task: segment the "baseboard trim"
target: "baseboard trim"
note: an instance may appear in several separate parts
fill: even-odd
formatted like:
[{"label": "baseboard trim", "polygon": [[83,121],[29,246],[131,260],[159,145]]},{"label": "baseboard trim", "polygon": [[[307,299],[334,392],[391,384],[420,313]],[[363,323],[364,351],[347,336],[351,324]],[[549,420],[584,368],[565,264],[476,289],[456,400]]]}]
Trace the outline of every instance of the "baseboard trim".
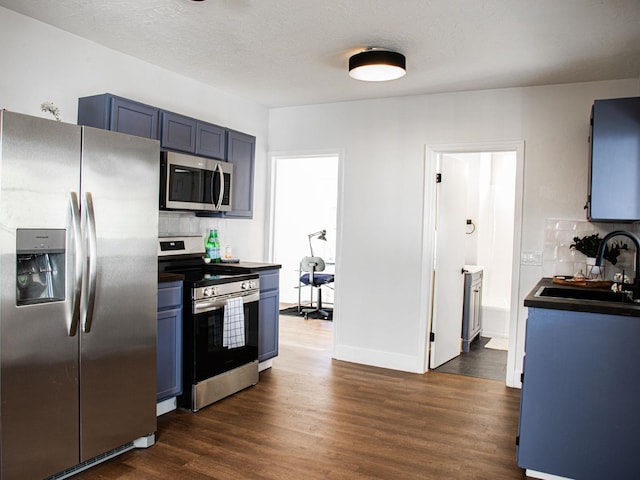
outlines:
[{"label": "baseboard trim", "polygon": [[382,351],[365,349],[343,345],[335,345],[333,358],[339,360],[389,369],[421,374],[425,372],[420,365],[419,358],[413,356],[398,354]]}]

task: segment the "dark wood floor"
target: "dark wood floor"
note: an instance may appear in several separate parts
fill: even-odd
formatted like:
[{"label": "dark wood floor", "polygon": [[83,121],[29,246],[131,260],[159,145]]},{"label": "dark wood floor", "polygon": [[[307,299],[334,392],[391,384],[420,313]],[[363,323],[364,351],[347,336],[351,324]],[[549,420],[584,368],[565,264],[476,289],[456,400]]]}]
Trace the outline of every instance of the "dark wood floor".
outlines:
[{"label": "dark wood floor", "polygon": [[418,375],[336,361],[330,358],[331,322],[281,316],[280,353],[270,369],[261,373],[259,384],[194,413],[178,410],[159,417],[156,445],[146,450],[134,450],[77,475],[76,480],[243,479],[525,479],[515,460],[515,441],[518,419],[519,391],[505,387],[504,382],[435,372]]},{"label": "dark wood floor", "polygon": [[440,366],[433,371],[437,372],[452,373],[496,380],[506,382],[507,351],[497,350],[484,347],[491,339],[488,337],[477,337],[470,345],[469,352],[462,353],[453,359]]}]

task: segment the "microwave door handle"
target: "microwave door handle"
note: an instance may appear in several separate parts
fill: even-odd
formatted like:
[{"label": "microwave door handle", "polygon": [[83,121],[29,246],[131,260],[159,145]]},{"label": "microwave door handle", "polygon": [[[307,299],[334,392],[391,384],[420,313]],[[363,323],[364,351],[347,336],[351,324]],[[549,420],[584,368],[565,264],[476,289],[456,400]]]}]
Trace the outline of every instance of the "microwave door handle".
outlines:
[{"label": "microwave door handle", "polygon": [[92,195],[89,191],[85,194],[86,223],[88,239],[87,266],[87,270],[88,284],[86,293],[87,297],[84,322],[83,327],[83,332],[89,333],[91,329],[94,314],[96,290],[97,272],[96,268],[97,256],[97,240],[94,209]]},{"label": "microwave door handle", "polygon": [[224,173],[220,164],[219,163],[216,165],[216,169],[219,173],[220,186],[220,190],[216,207],[216,209],[220,209],[224,197],[225,191]]},{"label": "microwave door handle", "polygon": [[210,193],[211,203],[215,211],[218,207],[214,197],[215,188],[215,176],[218,166],[217,164],[211,172]]},{"label": "microwave door handle", "polygon": [[70,192],[70,199],[71,227],[73,238],[73,243],[74,249],[73,253],[74,263],[72,298],[71,300],[72,306],[70,314],[70,320],[68,324],[68,332],[69,336],[76,336],[80,315],[83,275],[83,254],[80,222],[80,212],[78,196],[77,192]]}]

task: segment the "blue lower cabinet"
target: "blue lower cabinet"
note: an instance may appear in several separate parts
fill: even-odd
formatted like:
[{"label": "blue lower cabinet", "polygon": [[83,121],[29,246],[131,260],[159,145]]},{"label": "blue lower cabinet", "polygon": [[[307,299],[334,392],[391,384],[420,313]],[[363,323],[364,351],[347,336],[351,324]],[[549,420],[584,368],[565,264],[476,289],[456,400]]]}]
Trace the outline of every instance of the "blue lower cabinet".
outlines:
[{"label": "blue lower cabinet", "polygon": [[157,401],[160,402],[169,398],[175,397],[182,394],[182,281],[161,283],[158,287],[158,307],[157,348]]},{"label": "blue lower cabinet", "polygon": [[640,362],[640,349],[636,346],[640,333],[640,317],[538,308],[529,308],[525,340],[525,352],[517,460],[519,467],[565,478],[588,480],[640,478],[640,463],[638,433],[640,429],[640,376],[636,367]]},{"label": "blue lower cabinet", "polygon": [[259,326],[259,346],[258,353],[260,362],[270,359],[278,355],[279,315],[279,269],[273,269],[256,272],[260,274]]}]

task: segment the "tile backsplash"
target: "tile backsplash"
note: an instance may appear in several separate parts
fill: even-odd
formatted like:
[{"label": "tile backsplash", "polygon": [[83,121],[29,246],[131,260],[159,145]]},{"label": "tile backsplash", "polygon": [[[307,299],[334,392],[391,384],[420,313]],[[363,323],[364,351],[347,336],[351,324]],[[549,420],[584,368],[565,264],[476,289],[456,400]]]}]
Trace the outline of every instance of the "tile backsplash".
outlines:
[{"label": "tile backsplash", "polygon": [[[574,237],[580,237],[597,233],[602,237],[613,230],[625,230],[640,235],[640,224],[623,224],[590,222],[585,220],[573,220],[548,218],[545,222],[545,227],[543,257],[543,276],[550,277],[557,275],[573,275],[580,271],[586,274],[586,257],[581,253],[570,249]],[[630,277],[634,275],[635,249],[632,243],[623,236],[612,240],[617,240],[628,245],[629,250],[621,252],[616,266],[606,263],[605,268],[605,278],[611,279],[615,273],[624,271]]]},{"label": "tile backsplash", "polygon": [[207,217],[197,217],[192,213],[165,211],[159,211],[159,237],[177,236],[180,235],[204,235],[211,229],[218,229],[221,236],[225,235],[225,229],[226,223],[224,219]]}]

